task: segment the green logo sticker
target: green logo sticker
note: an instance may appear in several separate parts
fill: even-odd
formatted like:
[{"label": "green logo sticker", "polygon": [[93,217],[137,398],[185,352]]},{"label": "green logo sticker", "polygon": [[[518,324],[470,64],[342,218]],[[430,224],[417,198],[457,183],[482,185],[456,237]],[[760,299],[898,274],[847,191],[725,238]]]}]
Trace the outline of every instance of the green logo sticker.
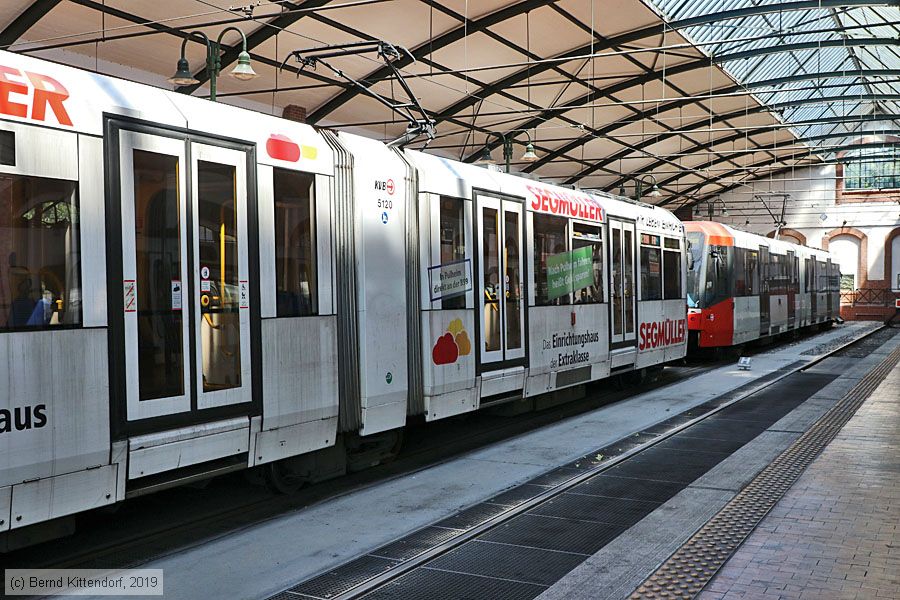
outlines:
[{"label": "green logo sticker", "polygon": [[387,372],[385,378],[385,380],[387,384],[391,384],[392,383],[393,377],[391,372]]}]

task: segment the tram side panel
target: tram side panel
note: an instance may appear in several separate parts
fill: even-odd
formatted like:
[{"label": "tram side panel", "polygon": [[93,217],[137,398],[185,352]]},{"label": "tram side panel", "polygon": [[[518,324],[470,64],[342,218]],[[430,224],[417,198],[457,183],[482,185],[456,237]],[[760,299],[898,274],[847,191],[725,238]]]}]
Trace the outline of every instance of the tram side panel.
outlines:
[{"label": "tram side panel", "polygon": [[[609,375],[609,310],[606,296],[607,266],[604,258],[606,233],[604,208],[596,198],[576,191],[551,188],[527,181],[524,187],[526,202],[526,249],[528,269],[528,308],[529,354],[525,396],[533,396],[604,378]],[[568,273],[561,271],[560,266],[565,266]]]},{"label": "tram side panel", "polygon": [[[258,203],[260,230],[260,263],[263,406],[261,430],[256,434],[255,449],[250,458],[251,464],[261,464],[301,454],[333,445],[337,434],[338,401],[337,321],[333,295],[333,274],[331,176],[288,169],[270,156],[268,160],[280,166],[260,164],[258,168]],[[327,148],[316,148],[316,152],[326,154]]]},{"label": "tram side panel", "polygon": [[360,435],[368,435],[401,427],[406,423],[408,383],[407,370],[406,226],[407,166],[402,159],[380,142],[342,133],[338,135],[339,142],[353,155],[353,189],[354,193],[359,337],[358,345],[361,418]]},{"label": "tram side panel", "polygon": [[423,385],[425,417],[429,421],[475,410],[478,406],[478,393],[475,370],[475,331],[474,290],[479,289],[473,279],[473,201],[459,197],[424,192],[419,194],[419,228],[421,259],[421,314]]},{"label": "tram side panel", "polygon": [[110,464],[105,282],[102,143],[99,139],[67,132],[2,121],[0,131],[14,151],[5,155],[0,171],[0,310],[0,361],[5,366],[0,406],[0,531],[15,529],[82,510],[113,503],[117,496],[117,466]]},{"label": "tram side panel", "polygon": [[[637,235],[639,244],[638,257],[638,328],[636,369],[663,364],[684,357],[687,351],[688,331],[686,295],[686,244],[681,224],[673,216],[655,214],[663,211],[655,211],[638,219]],[[641,212],[651,210],[643,207]]]},{"label": "tram side panel", "polygon": [[485,293],[487,283],[479,278],[477,266],[484,258],[477,255],[475,190],[500,190],[494,173],[484,169],[413,151],[406,151],[405,156],[416,170],[419,189],[419,208],[421,357],[424,415],[430,421],[476,410],[481,406],[481,377],[476,374],[476,365],[484,341],[478,336],[482,329],[479,295]]}]

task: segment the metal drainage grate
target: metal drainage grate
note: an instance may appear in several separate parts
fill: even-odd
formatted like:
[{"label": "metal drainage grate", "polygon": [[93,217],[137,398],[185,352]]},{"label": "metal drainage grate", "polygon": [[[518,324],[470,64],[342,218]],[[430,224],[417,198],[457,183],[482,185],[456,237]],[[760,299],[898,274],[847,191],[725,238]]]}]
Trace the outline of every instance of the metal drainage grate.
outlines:
[{"label": "metal drainage grate", "polygon": [[652,598],[692,598],[699,593],[825,447],[831,441],[900,360],[900,346],[879,365],[865,376],[855,387],[777,458],[650,576],[631,596],[631,600],[642,600]]}]

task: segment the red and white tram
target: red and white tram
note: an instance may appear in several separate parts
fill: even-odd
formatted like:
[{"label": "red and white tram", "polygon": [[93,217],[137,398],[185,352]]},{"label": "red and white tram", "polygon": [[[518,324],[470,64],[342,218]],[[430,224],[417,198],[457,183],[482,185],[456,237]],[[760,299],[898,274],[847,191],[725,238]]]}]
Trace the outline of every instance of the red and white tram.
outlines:
[{"label": "red and white tram", "polygon": [[10,546],[16,531],[154,490],[237,469],[279,464],[276,473],[341,472],[348,452],[392,442],[411,414],[435,420],[507,400],[528,398],[681,358],[686,354],[686,246],[682,224],[663,208],[565,189],[411,151],[397,152],[374,140],[316,130],[309,126],[0,51],[0,531]]},{"label": "red and white tram", "polygon": [[684,224],[691,254],[687,283],[688,320],[692,346],[701,348],[734,346],[762,338],[821,324],[830,324],[839,314],[839,267],[828,252],[741,231],[720,223],[688,221]]}]

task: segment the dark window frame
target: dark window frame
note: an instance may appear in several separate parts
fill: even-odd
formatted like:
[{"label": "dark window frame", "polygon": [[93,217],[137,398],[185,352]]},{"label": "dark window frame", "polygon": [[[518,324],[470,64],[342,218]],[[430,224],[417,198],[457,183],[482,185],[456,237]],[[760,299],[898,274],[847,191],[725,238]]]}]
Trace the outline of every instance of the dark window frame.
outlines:
[{"label": "dark window frame", "polygon": [[[639,252],[640,260],[640,266],[639,273],[641,290],[640,301],[650,301],[663,300],[663,251],[658,242],[658,236],[649,236],[651,239],[651,243],[644,243],[644,239],[647,234],[641,234],[641,243]],[[654,275],[650,271],[650,266],[651,262],[650,257],[654,252],[657,256],[658,273]],[[657,237],[657,244],[652,244],[652,237]]]},{"label": "dark window frame", "polygon": [[[604,304],[606,299],[605,286],[603,281],[605,265],[603,251],[604,247],[603,230],[600,224],[591,224],[575,221],[571,221],[571,229],[569,247],[571,251],[575,250],[575,242],[579,241],[590,244],[595,247],[592,253],[592,267],[596,275],[598,272],[595,266],[599,262],[600,266],[599,271],[599,282],[596,281],[596,276],[594,286],[600,295],[600,299],[592,298],[588,300],[581,300],[577,299],[577,295],[589,288],[581,288],[573,292],[573,304]],[[576,235],[579,227],[584,228],[589,228],[596,231],[596,238],[594,239]]]},{"label": "dark window frame", "polygon": [[[532,251],[534,267],[534,306],[549,306],[568,305],[572,303],[571,293],[552,299],[547,298],[546,282],[547,278],[546,258],[560,253],[569,251],[571,234],[569,218],[534,212],[532,219],[532,228],[533,238]],[[540,234],[538,224],[540,220],[557,225],[563,224],[562,234],[553,237],[562,242],[563,246],[561,250],[557,248],[550,252],[544,252],[539,248],[538,237],[550,237],[543,232],[551,230],[541,227]]]},{"label": "dark window frame", "polygon": [[[465,261],[467,252],[470,256],[474,249],[469,249],[466,235],[466,199],[447,195],[440,195],[438,199],[438,233],[437,246],[440,264]],[[445,259],[443,255],[444,249],[443,226],[444,206],[445,202],[452,202],[457,203],[459,232],[462,238],[462,255]],[[440,310],[459,310],[468,308],[467,299],[470,294],[467,292],[433,301],[432,308],[440,301]],[[456,247],[451,251],[456,254]]]},{"label": "dark window frame", "polygon": [[[319,283],[318,227],[316,193],[316,174],[276,167],[273,171],[273,217],[274,235],[273,240],[275,268],[275,297],[276,311],[275,318],[298,318],[319,316],[321,312],[318,295],[319,291]],[[312,275],[307,282],[309,288],[308,297],[309,309],[283,310],[279,300],[279,294],[289,294],[294,293],[299,298],[303,298],[302,289],[297,292],[286,290],[282,291],[280,288],[285,272],[279,268],[279,233],[280,225],[279,214],[278,179],[279,175],[288,178],[302,178],[308,182],[308,211],[310,226],[308,231],[310,242],[310,260],[311,266],[309,270]],[[290,258],[292,264],[298,262],[300,257],[294,256]]]}]

